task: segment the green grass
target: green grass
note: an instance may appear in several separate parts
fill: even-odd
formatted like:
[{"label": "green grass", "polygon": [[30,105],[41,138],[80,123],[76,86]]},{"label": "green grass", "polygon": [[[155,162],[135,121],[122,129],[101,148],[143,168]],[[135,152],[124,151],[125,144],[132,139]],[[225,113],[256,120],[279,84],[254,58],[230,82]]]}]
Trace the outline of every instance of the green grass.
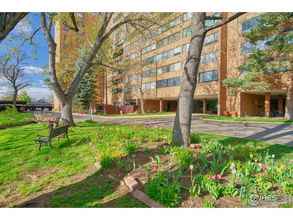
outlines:
[{"label": "green grass", "polygon": [[234,117],[216,116],[203,116],[200,118],[207,120],[214,120],[227,121],[244,122],[253,122],[276,123],[284,123],[293,124],[293,120],[278,119],[270,118],[259,118],[241,117]]},{"label": "green grass", "polygon": [[[78,122],[76,127],[69,129],[69,140],[61,138],[59,143],[56,139],[52,141],[54,151],[48,146],[43,146],[40,152],[38,150],[39,144],[34,141],[37,140],[37,134],[44,135],[48,135],[47,126],[40,123],[8,128],[0,131],[0,191],[3,196],[9,198],[9,189],[8,184],[14,181],[18,184],[16,188],[24,197],[39,191],[44,187],[59,189],[55,193],[56,199],[52,200],[50,207],[105,207],[108,201],[112,200],[117,194],[115,190],[118,184],[114,182],[104,182],[99,173],[92,174],[88,173],[86,179],[76,184],[72,184],[71,176],[78,173],[84,173],[86,168],[94,165],[96,154],[88,144],[86,139],[90,136],[96,151],[102,153],[107,153],[114,157],[123,156],[125,152],[126,147],[121,147],[121,143],[125,146],[128,140],[139,144],[139,141],[149,139],[149,141],[166,140],[171,140],[172,134],[171,130],[155,128],[146,128],[142,125],[136,124],[135,128],[131,126],[117,125],[107,125],[100,123],[88,121],[89,122]],[[269,150],[270,154],[275,154],[277,163],[289,164],[289,160],[293,158],[293,147],[276,144],[233,137],[212,134],[196,133],[201,135],[202,140],[217,140],[221,142],[225,145],[235,146],[239,144],[247,145],[253,147],[257,147],[259,151]],[[114,207],[145,207],[143,204],[127,195],[114,199]],[[50,173],[44,177],[39,177],[34,180],[24,179],[26,173],[38,169],[42,172],[50,169]],[[101,199],[106,200],[105,204],[100,203]],[[98,135],[102,139],[97,139]],[[75,193],[70,193],[73,189]]]},{"label": "green grass", "polygon": [[[17,125],[19,124],[29,122],[34,120],[27,120],[24,118],[35,118],[33,114],[29,113],[21,113],[17,115],[15,115],[11,117],[0,116],[0,129],[3,128],[5,128],[6,125]],[[9,118],[13,118],[12,120]],[[16,120],[13,120],[14,119]]]}]

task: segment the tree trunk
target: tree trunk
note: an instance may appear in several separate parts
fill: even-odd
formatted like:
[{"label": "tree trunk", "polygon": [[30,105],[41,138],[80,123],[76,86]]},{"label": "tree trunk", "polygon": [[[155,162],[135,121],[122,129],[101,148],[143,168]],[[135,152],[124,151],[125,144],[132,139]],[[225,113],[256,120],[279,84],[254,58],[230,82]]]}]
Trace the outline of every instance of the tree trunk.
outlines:
[{"label": "tree trunk", "polygon": [[13,100],[13,105],[16,109],[16,104],[17,96],[18,92],[17,89],[14,89]]},{"label": "tree trunk", "polygon": [[198,68],[199,66],[201,53],[204,41],[205,35],[205,13],[193,13],[192,33],[191,37],[190,46],[186,62],[184,68],[178,101],[177,109],[173,131],[172,143],[187,147],[190,135],[191,117],[193,102],[194,94],[196,86]]},{"label": "tree trunk", "polygon": [[140,101],[141,105],[141,113],[144,114],[145,114],[144,107],[144,105],[143,94],[141,93]]},{"label": "tree trunk", "polygon": [[293,79],[291,79],[291,81],[287,88],[286,100],[285,113],[286,111],[285,116],[284,118],[288,120],[292,120],[293,118]]},{"label": "tree trunk", "polygon": [[76,125],[73,120],[72,109],[72,98],[70,97],[65,97],[65,102],[62,102],[60,103],[61,107],[61,117],[62,119],[66,119],[69,122],[70,126],[74,126],[75,127]]}]

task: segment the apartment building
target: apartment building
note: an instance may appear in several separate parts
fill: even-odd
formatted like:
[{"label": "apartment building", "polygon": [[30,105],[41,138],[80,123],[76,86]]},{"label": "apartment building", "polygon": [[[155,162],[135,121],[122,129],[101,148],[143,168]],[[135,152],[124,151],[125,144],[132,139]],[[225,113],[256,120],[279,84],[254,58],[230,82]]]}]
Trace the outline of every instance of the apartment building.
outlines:
[{"label": "apartment building", "polygon": [[[145,37],[141,48],[136,46],[137,42],[129,40],[130,33],[125,35],[125,30],[117,30],[113,35],[114,62],[118,65],[123,65],[125,62],[130,60],[137,64],[138,62],[142,63],[141,68],[138,69],[139,75],[132,69],[120,71],[113,70],[111,75],[106,78],[108,82],[113,81],[111,85],[104,85],[103,90],[103,104],[116,105],[138,105],[140,111],[140,103],[143,99],[145,112],[172,111],[176,111],[178,98],[182,78],[183,69],[189,46],[191,31],[191,13],[177,13],[168,19],[169,13],[160,13],[163,15],[161,21],[163,26],[150,25],[149,32]],[[241,37],[242,33],[249,31],[255,24],[255,18],[261,13],[248,13],[238,18],[226,25],[208,32],[206,36],[202,53],[197,79],[197,84],[194,97],[193,113],[216,113],[219,115],[224,115],[224,111],[237,112],[238,117],[246,115],[259,116],[264,113],[268,116],[273,109],[278,108],[279,111],[284,111],[286,92],[286,88],[281,86],[271,87],[268,92],[258,92],[244,91],[240,92],[235,96],[231,96],[229,91],[222,85],[222,80],[231,77],[242,77],[244,73],[241,73],[236,67],[245,63],[247,56],[251,53],[254,46],[248,43]],[[133,17],[137,13],[124,13],[120,12],[113,15],[112,24]],[[236,13],[223,13],[223,19],[231,16]],[[213,25],[216,21],[210,20],[206,22],[206,26]],[[264,42],[260,42],[257,46],[264,47]],[[207,13],[208,17],[217,13]],[[56,34],[61,36],[65,31]],[[143,98],[141,95],[140,90],[143,90]]]},{"label": "apartment building", "polygon": [[[76,61],[82,50],[85,45],[90,46],[87,39],[86,35],[90,38],[92,28],[96,23],[97,19],[97,15],[89,13],[81,13],[77,12],[75,17],[76,21],[78,27],[81,31],[76,32],[71,30],[67,27],[66,23],[64,23],[61,18],[58,22],[54,21],[54,40],[57,45],[56,52],[56,63],[63,69],[64,73],[60,72],[59,68],[57,66],[57,71],[59,70],[58,76],[62,78],[64,82],[62,86],[65,89],[67,89],[71,82],[73,74],[76,72],[75,67]],[[103,81],[99,79],[96,85],[100,88],[97,95],[98,97],[94,105],[101,105],[104,101],[104,85]],[[54,109],[60,109],[60,103],[55,94],[54,97]],[[60,13],[60,16],[66,18],[68,17],[68,13]]]}]

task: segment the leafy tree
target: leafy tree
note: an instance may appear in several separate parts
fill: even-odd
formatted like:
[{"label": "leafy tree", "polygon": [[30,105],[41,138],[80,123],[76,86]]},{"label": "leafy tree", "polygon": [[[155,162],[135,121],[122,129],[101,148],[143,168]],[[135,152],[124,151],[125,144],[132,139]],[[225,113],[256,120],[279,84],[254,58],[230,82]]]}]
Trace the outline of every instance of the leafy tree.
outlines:
[{"label": "leafy tree", "polygon": [[[89,68],[87,72],[81,81],[76,91],[76,93],[73,100],[73,103],[77,109],[84,110],[89,108],[91,103],[96,99],[97,85],[96,86],[97,81],[95,80],[96,76],[93,68]],[[76,71],[78,72],[82,66],[83,62],[85,61],[86,57],[85,48],[84,51],[76,63]]]},{"label": "leafy tree", "polygon": [[286,96],[285,119],[293,119],[293,76],[292,72],[293,56],[293,32],[291,31],[293,27],[293,21],[292,12],[288,13],[283,12],[279,13],[271,12],[262,14],[257,20],[257,25],[248,33],[244,34],[244,36],[252,48],[254,48],[253,53],[249,55],[246,61],[246,64],[240,66],[237,68],[244,73],[244,77],[236,78],[229,78],[224,80],[223,83],[226,88],[241,90],[260,91],[266,91],[271,87],[285,87],[287,91]]},{"label": "leafy tree", "polygon": [[26,103],[31,103],[31,99],[28,95],[26,90],[23,90],[18,96],[18,100],[25,100],[28,102]]},{"label": "leafy tree", "polygon": [[[207,32],[224,25],[235,19],[245,13],[237,13],[228,18],[227,17],[227,13],[220,13],[219,16],[206,16],[206,12],[198,12],[193,14],[192,19],[192,31],[190,44],[182,78],[179,95],[176,115],[173,129],[173,133],[172,142],[187,147],[189,139],[190,134],[191,116],[193,104],[194,92],[195,92],[198,69],[205,36]],[[221,20],[220,19],[224,20],[207,27],[205,25],[205,21],[212,20]]]},{"label": "leafy tree", "polygon": [[111,27],[110,26],[110,21],[113,13],[99,13],[97,16],[97,20],[95,29],[97,34],[93,34],[94,39],[91,43],[92,48],[83,63],[80,69],[73,79],[67,83],[67,87],[64,91],[61,84],[58,80],[56,68],[56,43],[55,43],[51,32],[53,21],[57,22],[61,22],[67,26],[69,30],[77,32],[83,30],[78,27],[75,19],[75,15],[72,11],[68,13],[68,18],[61,17],[58,13],[40,13],[42,26],[42,30],[45,36],[49,49],[49,58],[48,71],[50,78],[51,84],[53,88],[55,94],[60,102],[61,108],[61,113],[62,117],[68,120],[72,126],[75,126],[72,115],[72,106],[73,98],[80,83],[82,79],[85,75],[90,67],[94,65],[100,66],[107,66],[98,59],[98,61],[94,63],[93,62],[96,57],[98,53],[102,51],[103,45],[110,36],[117,30],[121,28],[126,25],[130,25],[137,28],[144,28],[138,21],[145,20],[145,18],[127,19],[123,19],[118,22]]}]

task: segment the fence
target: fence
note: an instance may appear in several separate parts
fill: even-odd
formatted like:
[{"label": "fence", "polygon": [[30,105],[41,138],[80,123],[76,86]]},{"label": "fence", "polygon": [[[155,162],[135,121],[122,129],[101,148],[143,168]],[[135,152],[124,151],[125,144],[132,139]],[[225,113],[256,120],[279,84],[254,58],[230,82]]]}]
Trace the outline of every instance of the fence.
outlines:
[{"label": "fence", "polygon": [[130,113],[134,113],[138,108],[138,106],[137,105],[121,106],[117,106],[103,105],[105,106],[101,106],[101,110],[106,110],[107,114],[120,114],[120,111],[122,111],[122,114]]}]

